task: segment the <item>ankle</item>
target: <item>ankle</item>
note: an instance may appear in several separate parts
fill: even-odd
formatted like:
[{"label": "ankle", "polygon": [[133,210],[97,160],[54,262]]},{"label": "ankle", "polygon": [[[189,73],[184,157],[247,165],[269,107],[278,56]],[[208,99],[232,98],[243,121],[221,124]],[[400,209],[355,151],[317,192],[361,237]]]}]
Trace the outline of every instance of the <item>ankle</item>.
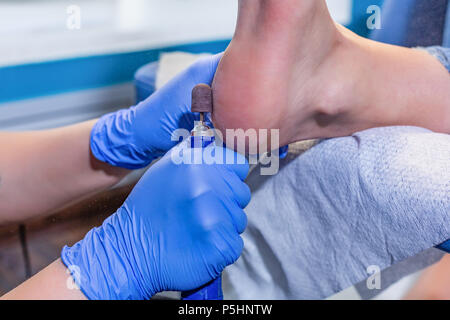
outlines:
[{"label": "ankle", "polygon": [[330,43],[330,47],[329,51],[323,59],[322,62],[312,74],[314,75],[311,86],[316,89],[311,91],[310,104],[316,128],[311,132],[309,138],[335,137],[352,133],[344,129],[341,124],[349,121],[352,116],[356,113],[359,103],[363,99],[359,81],[363,75],[361,67],[355,49],[354,39],[343,34],[338,30],[335,37]]},{"label": "ankle", "polygon": [[368,128],[387,125],[395,125],[398,115],[394,108],[383,108],[380,99],[384,99],[382,85],[385,74],[383,63],[377,56],[376,47],[380,45],[361,37],[342,27],[338,26],[338,33],[332,49],[327,57],[317,70],[314,84],[319,90],[315,95],[313,102],[317,130],[315,138],[334,137],[349,135]]}]

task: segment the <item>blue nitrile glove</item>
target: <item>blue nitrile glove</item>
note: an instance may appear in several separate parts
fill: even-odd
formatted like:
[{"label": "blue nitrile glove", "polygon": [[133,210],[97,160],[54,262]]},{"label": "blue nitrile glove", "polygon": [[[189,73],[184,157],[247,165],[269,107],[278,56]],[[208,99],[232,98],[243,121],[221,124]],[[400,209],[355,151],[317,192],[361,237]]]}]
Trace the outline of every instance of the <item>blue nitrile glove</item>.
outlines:
[{"label": "blue nitrile glove", "polygon": [[91,134],[91,149],[94,156],[101,161],[108,163],[112,165],[129,169],[137,169],[145,167],[155,159],[162,156],[179,142],[171,139],[173,132],[177,129],[192,129],[195,121],[199,120],[199,115],[190,112],[192,89],[199,83],[211,84],[222,54],[207,57],[194,64],[148,98],[136,106],[103,116],[95,125]]},{"label": "blue nitrile glove", "polygon": [[79,242],[72,247],[65,247],[62,251],[62,260],[85,295],[91,299],[147,299],[161,291],[186,291],[198,288],[218,277],[225,267],[235,262],[240,255],[243,248],[243,241],[239,234],[243,232],[248,221],[243,209],[250,201],[250,192],[248,187],[243,181],[248,174],[249,166],[244,157],[221,147],[211,146],[205,149],[191,149],[183,142],[175,151],[189,155],[213,151],[213,155],[222,153],[243,160],[234,164],[177,164],[172,159],[170,152],[156,164],[148,170],[121,208],[98,228],[93,229]]},{"label": "blue nitrile glove", "polygon": [[439,249],[447,253],[450,253],[450,240],[447,241],[436,247]]}]

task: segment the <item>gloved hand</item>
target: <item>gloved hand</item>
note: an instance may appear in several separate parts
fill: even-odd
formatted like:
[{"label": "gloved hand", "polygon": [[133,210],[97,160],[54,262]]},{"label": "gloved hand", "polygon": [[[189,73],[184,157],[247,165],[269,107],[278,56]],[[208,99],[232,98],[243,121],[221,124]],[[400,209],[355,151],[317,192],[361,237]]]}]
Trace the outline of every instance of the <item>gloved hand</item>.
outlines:
[{"label": "gloved hand", "polygon": [[191,149],[185,144],[174,149],[190,157],[193,153],[210,152],[227,155],[242,160],[233,164],[175,164],[170,152],[150,169],[139,182],[121,208],[98,228],[93,229],[79,242],[72,247],[65,247],[62,251],[62,260],[71,272],[74,279],[86,296],[91,299],[147,299],[162,291],[186,291],[195,289],[217,278],[225,267],[235,262],[240,255],[243,248],[243,242],[239,234],[243,232],[248,221],[243,209],[250,201],[250,192],[248,187],[243,181],[247,176],[249,168],[247,161],[242,156],[221,147],[212,146],[205,149]]},{"label": "gloved hand", "polygon": [[439,249],[445,252],[450,254],[450,240],[447,240],[447,241],[436,247]]},{"label": "gloved hand", "polygon": [[199,120],[199,116],[190,112],[192,89],[199,83],[211,84],[213,80],[221,54],[205,58],[194,64],[175,78],[164,87],[136,106],[103,116],[95,125],[91,134],[91,149],[94,156],[99,160],[115,166],[131,169],[137,169],[145,167],[155,159],[162,156],[180,141],[171,141],[172,133],[177,129],[192,129],[195,121]]}]

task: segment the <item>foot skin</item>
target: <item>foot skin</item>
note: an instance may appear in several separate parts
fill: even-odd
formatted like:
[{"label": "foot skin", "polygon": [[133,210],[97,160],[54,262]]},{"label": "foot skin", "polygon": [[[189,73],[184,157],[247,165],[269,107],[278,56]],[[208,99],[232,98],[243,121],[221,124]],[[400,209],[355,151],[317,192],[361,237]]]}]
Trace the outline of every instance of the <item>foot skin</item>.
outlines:
[{"label": "foot skin", "polygon": [[[214,95],[214,107],[213,120],[215,127],[225,135],[226,129],[280,129],[280,145],[308,139],[345,136],[372,127],[407,124],[423,126],[433,130],[447,128],[450,121],[448,73],[428,54],[414,50],[384,45],[360,37],[333,22],[324,0],[261,0],[240,0],[238,21],[235,35],[218,68],[213,85]],[[436,124],[436,114],[423,115],[423,101],[429,106],[438,103],[437,111],[447,108],[445,120]],[[436,90],[436,85],[430,85],[430,78],[437,75],[447,82]],[[432,97],[432,90],[441,92],[440,101]],[[402,88],[388,89],[399,87],[403,82],[409,94],[400,94]],[[427,78],[420,68],[427,68],[432,74]],[[416,90],[426,95],[410,94]]]},{"label": "foot skin", "polygon": [[[224,132],[225,129],[280,129],[281,146],[297,140],[299,134],[307,139],[314,128],[315,106],[322,80],[316,75],[323,61],[327,60],[340,39],[336,27],[330,17],[325,2],[314,0],[299,1],[295,0],[285,0],[282,6],[278,0],[260,1],[244,0],[239,3],[239,16],[235,35],[218,68],[213,85],[214,95],[214,110],[213,119],[215,126]],[[325,35],[327,41],[317,41]],[[297,117],[301,111],[302,117]]]}]

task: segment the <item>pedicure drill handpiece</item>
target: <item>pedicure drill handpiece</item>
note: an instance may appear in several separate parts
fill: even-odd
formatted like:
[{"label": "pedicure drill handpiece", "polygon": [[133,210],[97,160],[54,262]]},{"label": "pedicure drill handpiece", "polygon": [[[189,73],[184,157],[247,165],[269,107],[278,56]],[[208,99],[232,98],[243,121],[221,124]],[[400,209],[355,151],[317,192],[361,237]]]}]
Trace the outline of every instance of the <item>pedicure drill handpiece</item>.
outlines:
[{"label": "pedicure drill handpiece", "polygon": [[[191,133],[191,148],[205,148],[209,145],[214,142],[214,134],[205,123],[205,113],[211,113],[213,109],[212,89],[208,85],[200,84],[193,89],[192,94],[192,104],[191,111],[194,113],[200,113],[200,121],[196,123],[194,128]],[[182,293],[182,300],[223,300],[222,283],[222,276],[200,288],[195,290]]]},{"label": "pedicure drill handpiece", "polygon": [[200,121],[196,122],[194,128],[191,133],[191,148],[205,148],[214,141],[214,135],[212,131],[205,123],[205,114],[213,112],[213,106],[212,91],[211,87],[205,84],[200,84],[193,88],[192,95],[192,101],[191,112],[196,113],[200,113]]}]

